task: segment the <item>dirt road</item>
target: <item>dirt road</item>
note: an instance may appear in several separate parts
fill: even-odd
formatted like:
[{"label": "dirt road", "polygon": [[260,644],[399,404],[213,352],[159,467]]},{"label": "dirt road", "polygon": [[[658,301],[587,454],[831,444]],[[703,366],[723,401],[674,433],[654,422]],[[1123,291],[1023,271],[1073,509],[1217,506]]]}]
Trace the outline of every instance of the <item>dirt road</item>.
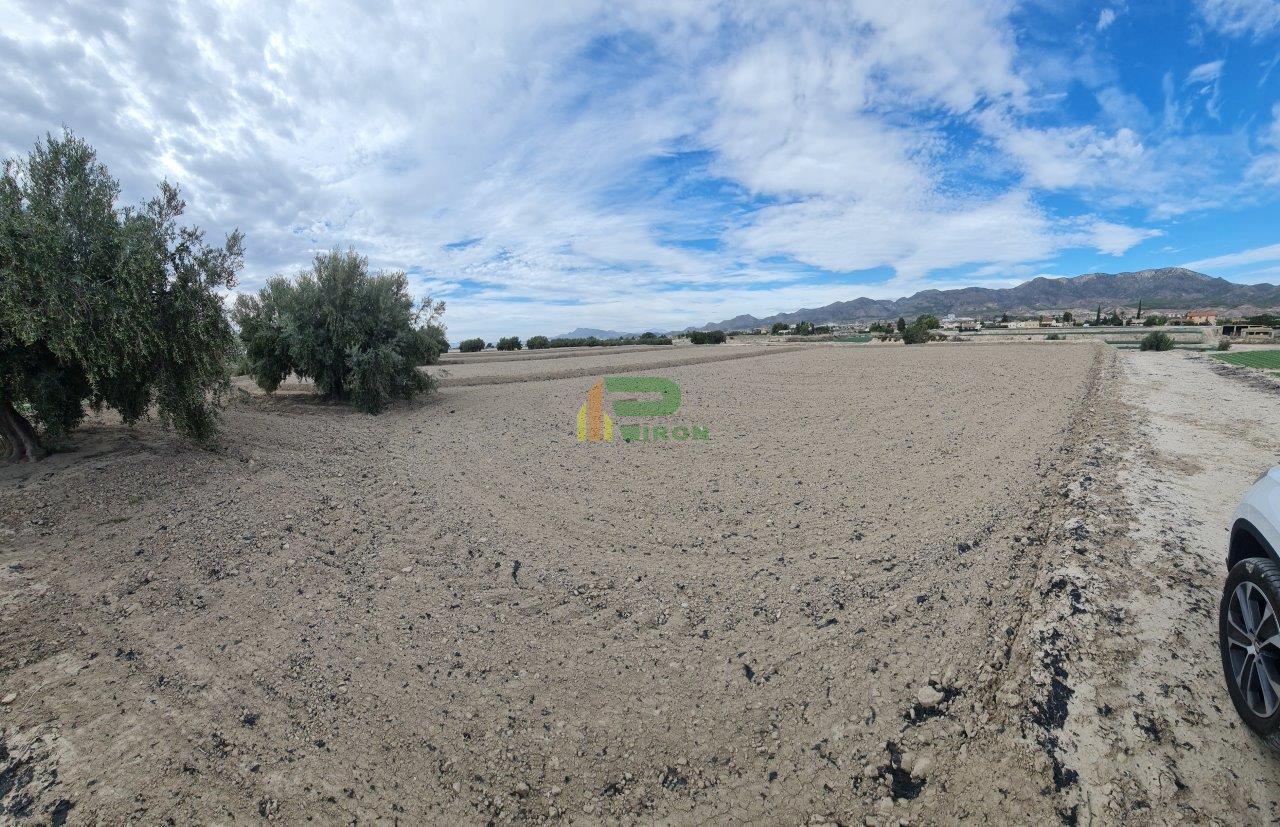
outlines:
[{"label": "dirt road", "polygon": [[1157,822],[1179,820],[1266,824],[1280,821],[1280,762],[1244,729],[1235,715],[1223,681],[1216,628],[1230,518],[1244,493],[1261,471],[1280,462],[1280,393],[1262,383],[1216,371],[1204,355],[1130,352],[1123,354],[1124,394],[1134,434],[1119,464],[1124,516],[1131,523],[1124,541],[1112,544],[1105,567],[1095,568],[1095,617],[1107,618],[1092,645],[1085,646],[1075,675],[1067,729],[1077,753],[1071,764],[1079,771],[1083,815],[1106,820],[1134,817]]}]

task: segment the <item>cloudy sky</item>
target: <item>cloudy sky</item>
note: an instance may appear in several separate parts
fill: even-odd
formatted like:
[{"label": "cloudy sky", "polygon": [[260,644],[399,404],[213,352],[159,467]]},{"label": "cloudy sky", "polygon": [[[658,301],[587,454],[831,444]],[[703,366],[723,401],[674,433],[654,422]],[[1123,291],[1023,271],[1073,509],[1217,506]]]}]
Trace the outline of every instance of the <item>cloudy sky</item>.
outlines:
[{"label": "cloudy sky", "polygon": [[253,289],[271,274],[296,272],[319,249],[354,246],[379,267],[406,270],[418,291],[447,300],[450,338],[564,332],[578,326],[667,330],[747,312],[762,315],[862,296],[897,297],[928,287],[1012,284],[1038,274],[1061,275],[1183,264],[1240,282],[1280,280],[1280,0],[1117,1],[880,0],[768,2],[441,0],[430,2],[293,3],[0,0],[0,155],[23,153],[41,134],[67,125],[94,144],[133,202],[144,198],[163,177],[182,185],[194,220],[216,238],[237,226],[247,235],[247,263],[239,289]]}]

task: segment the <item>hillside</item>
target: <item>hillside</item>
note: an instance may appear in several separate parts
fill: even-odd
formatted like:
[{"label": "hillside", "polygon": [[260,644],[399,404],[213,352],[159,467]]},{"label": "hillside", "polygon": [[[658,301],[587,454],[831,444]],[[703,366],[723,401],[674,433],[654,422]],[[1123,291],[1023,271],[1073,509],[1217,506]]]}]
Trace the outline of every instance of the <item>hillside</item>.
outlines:
[{"label": "hillside", "polygon": [[1119,306],[1135,307],[1140,300],[1146,308],[1177,309],[1206,308],[1243,312],[1280,307],[1280,286],[1269,284],[1244,285],[1177,267],[1114,274],[1094,273],[1068,278],[1036,278],[1011,288],[998,289],[971,287],[948,290],[925,290],[897,300],[874,300],[866,297],[759,318],[746,314],[691,330],[737,330],[754,328],[778,322],[851,323],[924,314],[972,316],[1005,313],[1017,314],[1041,311],[1091,311],[1101,304],[1106,309]]}]

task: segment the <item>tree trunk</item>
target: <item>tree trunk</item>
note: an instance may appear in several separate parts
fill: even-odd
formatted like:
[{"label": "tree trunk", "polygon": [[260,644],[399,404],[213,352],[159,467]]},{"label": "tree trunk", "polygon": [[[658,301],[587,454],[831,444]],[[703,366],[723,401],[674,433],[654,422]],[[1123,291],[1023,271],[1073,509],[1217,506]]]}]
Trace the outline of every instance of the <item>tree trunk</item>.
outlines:
[{"label": "tree trunk", "polygon": [[21,459],[20,451],[21,445],[17,436],[9,424],[8,420],[4,417],[0,415],[0,436],[4,441],[2,446],[3,450],[0,454],[4,460],[15,461]]},{"label": "tree trunk", "polygon": [[17,459],[17,440],[3,420],[0,420],[0,441],[0,457],[5,460],[12,461]]},{"label": "tree trunk", "polygon": [[34,430],[25,418],[16,410],[8,399],[0,399],[0,429],[10,447],[9,458],[15,460],[35,461],[46,455],[39,443]]}]

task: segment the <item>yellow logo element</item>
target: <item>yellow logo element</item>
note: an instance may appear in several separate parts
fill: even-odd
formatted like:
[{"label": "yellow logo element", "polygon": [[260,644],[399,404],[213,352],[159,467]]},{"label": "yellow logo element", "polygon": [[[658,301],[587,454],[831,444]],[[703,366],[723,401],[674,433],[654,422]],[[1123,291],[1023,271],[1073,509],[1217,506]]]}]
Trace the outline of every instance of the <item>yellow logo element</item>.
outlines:
[{"label": "yellow logo element", "polygon": [[587,402],[580,407],[577,417],[577,441],[611,441],[613,437],[613,421],[605,412],[603,407],[604,383],[601,379],[589,389]]}]

